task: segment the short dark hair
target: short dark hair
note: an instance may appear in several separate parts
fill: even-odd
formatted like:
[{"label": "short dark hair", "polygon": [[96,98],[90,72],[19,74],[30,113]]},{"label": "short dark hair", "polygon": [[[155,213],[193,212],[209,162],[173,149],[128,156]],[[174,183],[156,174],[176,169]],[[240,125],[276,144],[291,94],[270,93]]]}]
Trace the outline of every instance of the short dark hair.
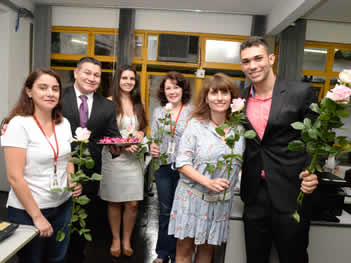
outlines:
[{"label": "short dark hair", "polygon": [[89,56],[85,57],[84,57],[79,60],[77,64],[77,68],[80,69],[82,65],[82,64],[87,63],[91,63],[97,65],[101,68],[102,68],[102,63],[98,60],[92,57],[87,57]]},{"label": "short dark hair", "polygon": [[257,36],[252,36],[248,38],[248,39],[241,43],[240,48],[240,55],[242,51],[242,50],[255,46],[257,46],[262,45],[266,50],[268,54],[269,52],[269,46],[267,42],[263,37]]},{"label": "short dark hair", "polygon": [[167,79],[171,80],[176,81],[176,85],[177,85],[182,88],[182,104],[186,104],[190,101],[191,97],[191,92],[190,85],[189,83],[181,73],[175,71],[171,71],[166,74],[166,75],[160,84],[160,87],[158,91],[158,96],[161,106],[165,106],[168,102],[168,101],[165,95],[165,83]]}]

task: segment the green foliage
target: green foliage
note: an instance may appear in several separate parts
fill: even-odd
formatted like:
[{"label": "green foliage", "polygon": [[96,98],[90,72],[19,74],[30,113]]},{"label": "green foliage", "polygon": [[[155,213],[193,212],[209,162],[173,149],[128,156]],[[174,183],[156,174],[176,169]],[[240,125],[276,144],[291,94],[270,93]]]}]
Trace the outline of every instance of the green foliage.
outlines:
[{"label": "green foliage", "polygon": [[[290,125],[295,129],[301,131],[301,140],[294,140],[288,144],[288,150],[296,152],[307,152],[307,154],[313,158],[307,169],[310,173],[314,173],[316,171],[323,171],[318,161],[322,157],[326,158],[329,156],[337,156],[348,152],[347,146],[351,144],[350,143],[345,136],[337,136],[333,130],[344,126],[341,118],[348,117],[349,114],[344,110],[350,105],[344,104],[339,104],[328,98],[324,98],[319,107],[316,103],[310,104],[310,109],[318,115],[318,116],[314,123],[306,117],[303,122],[295,122]],[[297,201],[298,209],[301,207],[303,199],[303,192],[300,192]],[[293,219],[297,222],[300,222],[300,217],[297,209],[292,215]]]},{"label": "green foliage", "polygon": [[[88,169],[94,168],[95,164],[94,160],[92,158],[87,146],[87,141],[80,141],[73,152],[71,153],[72,161],[75,165],[77,167],[77,171],[75,173],[71,173],[70,183],[74,183],[83,184],[90,181],[98,181],[102,180],[102,175],[95,173],[90,177],[85,174],[82,169],[83,165]],[[73,204],[72,211],[72,215],[71,219],[69,223],[69,238],[72,233],[77,232],[87,240],[92,242],[92,237],[90,233],[90,229],[86,228],[86,221],[88,215],[82,206],[89,204],[90,200],[86,195],[82,195],[77,197],[72,197]],[[56,235],[56,240],[60,242],[64,240],[65,236],[64,227],[58,231]],[[65,187],[63,191],[74,191],[74,187]]]},{"label": "green foliage", "polygon": [[[222,125],[215,129],[215,130],[219,136],[224,137],[225,142],[227,146],[231,149],[231,153],[223,156],[223,160],[218,160],[216,165],[212,164],[208,165],[206,169],[209,173],[212,173],[218,169],[222,169],[224,164],[226,164],[227,176],[228,181],[231,173],[233,161],[234,159],[242,163],[242,156],[239,154],[235,154],[234,151],[235,143],[240,140],[241,135],[248,139],[254,139],[256,136],[256,132],[252,130],[245,131],[244,129],[239,130],[238,128],[240,124],[243,124],[247,122],[244,112],[232,112],[229,119]],[[225,137],[227,128],[234,128],[234,134],[229,136]],[[226,189],[224,194],[223,203],[225,199]]]}]

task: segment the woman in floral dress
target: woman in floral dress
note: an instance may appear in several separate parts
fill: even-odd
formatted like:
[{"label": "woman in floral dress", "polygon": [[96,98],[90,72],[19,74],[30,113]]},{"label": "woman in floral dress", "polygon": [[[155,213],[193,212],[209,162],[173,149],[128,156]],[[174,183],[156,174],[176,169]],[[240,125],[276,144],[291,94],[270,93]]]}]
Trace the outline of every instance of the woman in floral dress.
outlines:
[{"label": "woman in floral dress", "polygon": [[[229,226],[228,221],[232,204],[233,188],[237,180],[242,164],[234,159],[232,166],[232,170],[228,181],[226,167],[216,169],[214,172],[208,172],[207,166],[216,164],[218,160],[223,160],[223,156],[232,152],[225,142],[225,137],[233,135],[235,131],[231,127],[225,130],[226,136],[222,137],[214,130],[229,118],[231,100],[239,96],[239,91],[232,80],[224,74],[218,73],[205,81],[204,85],[200,92],[197,105],[181,139],[176,161],[176,166],[181,174],[179,183],[175,194],[169,226],[169,233],[177,238],[176,263],[192,262],[195,245],[199,245],[194,262],[201,263],[211,262],[215,246],[227,241]],[[243,154],[245,146],[244,137],[235,144],[234,154]]]}]

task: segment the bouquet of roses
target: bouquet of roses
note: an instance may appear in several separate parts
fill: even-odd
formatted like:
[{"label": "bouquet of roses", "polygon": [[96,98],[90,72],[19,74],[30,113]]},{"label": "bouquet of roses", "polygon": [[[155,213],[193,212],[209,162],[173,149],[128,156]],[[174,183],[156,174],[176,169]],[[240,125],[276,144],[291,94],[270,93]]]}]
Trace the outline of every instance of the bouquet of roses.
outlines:
[{"label": "bouquet of roses", "polygon": [[[320,105],[314,103],[310,105],[310,109],[318,114],[318,116],[314,123],[306,117],[303,122],[295,122],[290,125],[295,129],[301,131],[301,140],[295,140],[289,143],[288,148],[290,151],[301,152],[305,151],[311,158],[311,162],[307,168],[309,173],[315,173],[316,170],[322,173],[322,169],[319,162],[321,158],[327,159],[330,155],[334,157],[350,151],[350,150],[345,150],[350,144],[349,140],[344,136],[337,136],[334,129],[343,127],[342,117],[343,118],[350,116],[345,110],[349,105],[351,93],[351,70],[345,70],[339,74],[338,84],[332,90],[328,91],[326,97],[322,99]],[[298,209],[302,206],[302,202],[304,197],[304,194],[301,190],[297,199]],[[293,214],[295,221],[300,222],[300,217],[297,209]]]},{"label": "bouquet of roses", "polygon": [[[234,159],[238,160],[238,161],[242,162],[242,155],[234,153],[234,147],[236,142],[239,141],[240,137],[243,136],[248,139],[252,139],[256,137],[255,131],[251,130],[239,129],[239,125],[246,123],[246,119],[245,115],[242,111],[244,107],[245,103],[245,99],[237,98],[232,100],[231,108],[231,112],[230,119],[226,121],[226,122],[215,129],[217,133],[221,136],[225,136],[225,130],[231,127],[234,129],[234,134],[229,136],[225,138],[225,142],[229,147],[231,149],[231,153],[223,156],[224,161],[220,160],[217,161],[216,165],[208,165],[207,171],[211,173],[218,169],[220,169],[225,165],[227,172],[227,179],[229,180],[232,169],[232,164]],[[226,189],[224,193],[223,202],[225,199]]]},{"label": "bouquet of roses", "polygon": [[[74,151],[71,153],[72,161],[77,168],[76,172],[70,174],[70,183],[84,184],[85,182],[92,181],[100,181],[102,178],[102,176],[94,172],[90,178],[84,173],[82,169],[83,165],[88,169],[92,169],[95,164],[93,159],[92,159],[87,146],[91,132],[86,128],[77,127],[76,131],[75,142],[78,142],[78,144]],[[90,232],[91,230],[86,228],[86,219],[88,215],[83,207],[84,205],[89,204],[90,200],[86,195],[82,195],[78,197],[72,197],[73,205],[72,211],[72,215],[71,219],[69,223],[69,237],[73,232],[77,232],[87,240],[91,242],[92,238]],[[63,241],[65,237],[65,233],[63,229],[62,229],[57,232],[56,239],[58,241]],[[68,191],[73,191],[75,187],[67,187],[63,190]]]}]

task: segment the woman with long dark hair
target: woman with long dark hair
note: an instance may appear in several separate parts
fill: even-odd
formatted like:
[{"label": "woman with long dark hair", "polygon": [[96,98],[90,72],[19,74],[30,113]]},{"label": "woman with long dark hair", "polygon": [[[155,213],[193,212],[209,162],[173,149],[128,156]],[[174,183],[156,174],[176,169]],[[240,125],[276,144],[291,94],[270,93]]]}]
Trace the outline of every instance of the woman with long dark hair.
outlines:
[{"label": "woman with long dark hair", "polygon": [[[100,197],[104,200],[108,201],[108,216],[113,238],[110,250],[111,255],[118,258],[122,253],[127,256],[131,256],[134,252],[131,246],[131,236],[136,220],[138,201],[143,199],[143,160],[136,159],[136,153],[139,149],[135,144],[127,148],[119,157],[112,159],[111,155],[107,149],[104,149],[102,155],[102,171],[103,179],[100,183]],[[113,84],[113,94],[112,99],[115,103],[117,120],[116,120],[122,136],[127,138],[131,135],[143,141],[145,128],[147,124],[145,110],[141,99],[139,86],[136,72],[132,66],[122,66],[115,76]],[[121,243],[120,231],[122,219],[123,221],[123,238]],[[124,210],[122,216],[122,205],[124,205]]]},{"label": "woman with long dark hair", "polygon": [[[18,102],[7,119],[8,125],[6,132],[1,139],[4,149],[7,174],[11,188],[7,202],[8,210],[8,220],[17,224],[33,225],[39,229],[40,235],[35,238],[18,253],[21,262],[63,262],[68,246],[68,224],[72,215],[71,210],[72,205],[71,192],[62,191],[69,185],[70,173],[74,172],[73,164],[69,162],[70,156],[72,136],[69,121],[62,116],[61,109],[62,86],[59,76],[52,69],[40,69],[34,71],[27,77]],[[56,232],[64,228],[66,236],[62,242],[56,241]],[[81,185],[75,185],[73,196],[79,196],[82,190]],[[62,189],[54,192],[53,189]]]}]

